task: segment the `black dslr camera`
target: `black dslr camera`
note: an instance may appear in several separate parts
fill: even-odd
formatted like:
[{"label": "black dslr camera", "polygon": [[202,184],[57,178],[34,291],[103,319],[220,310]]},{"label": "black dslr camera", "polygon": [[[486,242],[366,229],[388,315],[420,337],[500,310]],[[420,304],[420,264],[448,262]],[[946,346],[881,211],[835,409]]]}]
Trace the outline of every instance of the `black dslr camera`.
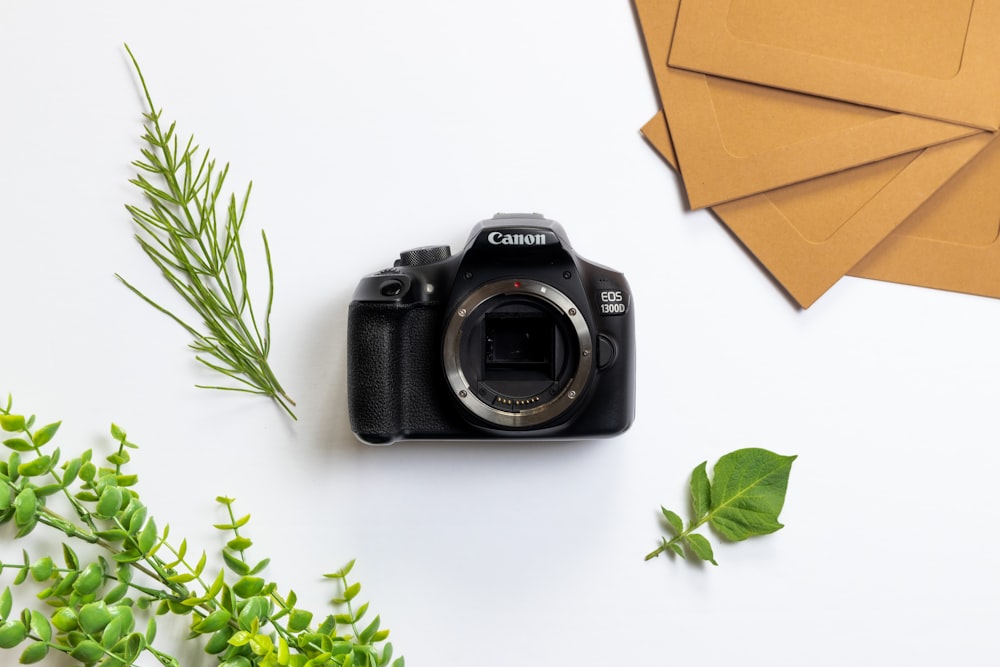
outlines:
[{"label": "black dslr camera", "polygon": [[386,445],[400,439],[566,439],[616,435],[632,424],[635,400],[634,320],[628,283],[622,274],[580,258],[571,248],[561,226],[537,214],[500,214],[475,226],[464,252],[453,256],[447,246],[423,247],[403,252],[393,267],[363,278],[355,291],[348,317],[348,395],[351,426],[362,442]]}]

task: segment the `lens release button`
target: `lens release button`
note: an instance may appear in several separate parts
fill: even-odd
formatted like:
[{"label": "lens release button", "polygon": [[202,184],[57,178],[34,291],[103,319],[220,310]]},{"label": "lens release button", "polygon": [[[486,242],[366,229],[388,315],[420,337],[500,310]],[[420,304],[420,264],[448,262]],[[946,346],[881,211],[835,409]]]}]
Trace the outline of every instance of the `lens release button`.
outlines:
[{"label": "lens release button", "polygon": [[597,364],[599,369],[604,369],[613,364],[617,356],[617,346],[612,338],[605,334],[598,335],[597,356]]}]

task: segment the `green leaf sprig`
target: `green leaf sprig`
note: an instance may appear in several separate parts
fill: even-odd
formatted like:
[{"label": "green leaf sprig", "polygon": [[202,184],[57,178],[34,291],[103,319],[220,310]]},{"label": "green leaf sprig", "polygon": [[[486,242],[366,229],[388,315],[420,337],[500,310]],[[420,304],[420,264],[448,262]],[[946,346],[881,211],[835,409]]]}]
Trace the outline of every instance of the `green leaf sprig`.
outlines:
[{"label": "green leaf sprig", "polygon": [[777,520],[784,503],[791,466],[796,456],[784,456],[759,448],[746,448],[729,453],[720,458],[714,467],[714,480],[710,482],[707,472],[707,462],[700,463],[692,472],[690,486],[693,517],[686,526],[679,514],[661,506],[662,514],[674,537],[663,538],[660,546],[645,556],[647,561],[666,551],[685,559],[688,551],[700,559],[717,565],[712,546],[708,539],[696,531],[707,523],[729,541],[741,541],[751,537],[772,533],[784,527]]},{"label": "green leaf sprig", "polygon": [[[229,518],[216,526],[229,538],[221,552],[223,564],[213,576],[207,553],[191,550],[186,540],[172,539],[169,525],[159,526],[137,493],[138,476],[125,471],[136,448],[118,425],[110,429],[118,448],[99,466],[90,450],[63,462],[59,449],[49,447],[61,424],[57,422],[36,428],[35,418],[14,413],[9,396],[5,406],[0,402],[0,439],[9,456],[0,462],[0,524],[14,523],[18,540],[41,528],[51,529],[64,540],[58,552],[34,555],[24,548],[20,562],[0,562],[0,584],[8,574],[12,581],[0,591],[0,649],[19,649],[21,664],[39,663],[52,653],[63,653],[85,666],[127,667],[145,656],[164,666],[180,667],[179,660],[157,646],[157,617],[169,615],[189,618],[190,639],[202,638],[208,661],[229,667],[404,667],[403,657],[393,659],[393,648],[379,618],[365,620],[369,604],[355,605],[362,586],[349,577],[354,562],[327,576],[341,589],[332,602],[336,611],[317,622],[313,613],[300,607],[295,592],[281,593],[276,583],[262,576],[270,559],[247,560],[253,543],[244,533],[251,516],[237,516],[232,498],[218,497]],[[35,605],[15,612],[12,588],[35,581],[40,588]],[[96,545],[100,555],[86,562],[74,551],[73,543]],[[69,505],[71,519],[50,508],[57,500]]]},{"label": "green leaf sprig", "polygon": [[249,293],[247,265],[241,235],[252,182],[239,202],[234,193],[225,198],[221,195],[230,165],[218,169],[208,150],[200,154],[193,136],[182,144],[175,133],[176,122],[163,129],[162,111],[156,108],[136,58],[126,44],[148,104],[142,158],[131,163],[141,171],[131,182],[142,191],[147,206],[126,206],[139,231],[135,237],[145,253],[160,270],[167,281],[201,319],[204,331],[159,304],[119,275],[119,279],[140,298],[175,321],[193,337],[192,347],[199,362],[231,379],[236,384],[207,387],[266,395],[273,399],[294,419],[294,402],[285,392],[268,364],[271,337],[270,318],[274,293],[273,267],[266,233],[261,232],[268,274],[268,296],[259,320]]}]

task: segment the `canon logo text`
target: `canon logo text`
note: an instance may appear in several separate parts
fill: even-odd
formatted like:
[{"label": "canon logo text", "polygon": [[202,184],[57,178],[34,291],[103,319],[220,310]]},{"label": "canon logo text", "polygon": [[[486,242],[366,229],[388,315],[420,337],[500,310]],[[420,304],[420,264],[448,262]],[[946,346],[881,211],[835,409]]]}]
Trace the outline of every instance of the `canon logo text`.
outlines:
[{"label": "canon logo text", "polygon": [[546,245],[547,241],[545,233],[504,233],[495,231],[489,234],[488,239],[489,243],[493,245],[518,246],[535,246]]}]

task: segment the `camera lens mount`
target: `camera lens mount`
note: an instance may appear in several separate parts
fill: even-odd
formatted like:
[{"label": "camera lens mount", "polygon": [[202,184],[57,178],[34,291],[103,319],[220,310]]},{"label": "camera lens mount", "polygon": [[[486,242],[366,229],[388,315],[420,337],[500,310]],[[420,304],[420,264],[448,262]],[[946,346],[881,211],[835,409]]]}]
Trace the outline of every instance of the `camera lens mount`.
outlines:
[{"label": "camera lens mount", "polygon": [[581,396],[595,366],[591,331],[580,309],[562,292],[548,284],[533,279],[503,279],[487,283],[475,289],[456,306],[446,325],[443,340],[443,364],[449,386],[464,407],[486,422],[505,428],[532,428],[551,422],[567,412]]}]

